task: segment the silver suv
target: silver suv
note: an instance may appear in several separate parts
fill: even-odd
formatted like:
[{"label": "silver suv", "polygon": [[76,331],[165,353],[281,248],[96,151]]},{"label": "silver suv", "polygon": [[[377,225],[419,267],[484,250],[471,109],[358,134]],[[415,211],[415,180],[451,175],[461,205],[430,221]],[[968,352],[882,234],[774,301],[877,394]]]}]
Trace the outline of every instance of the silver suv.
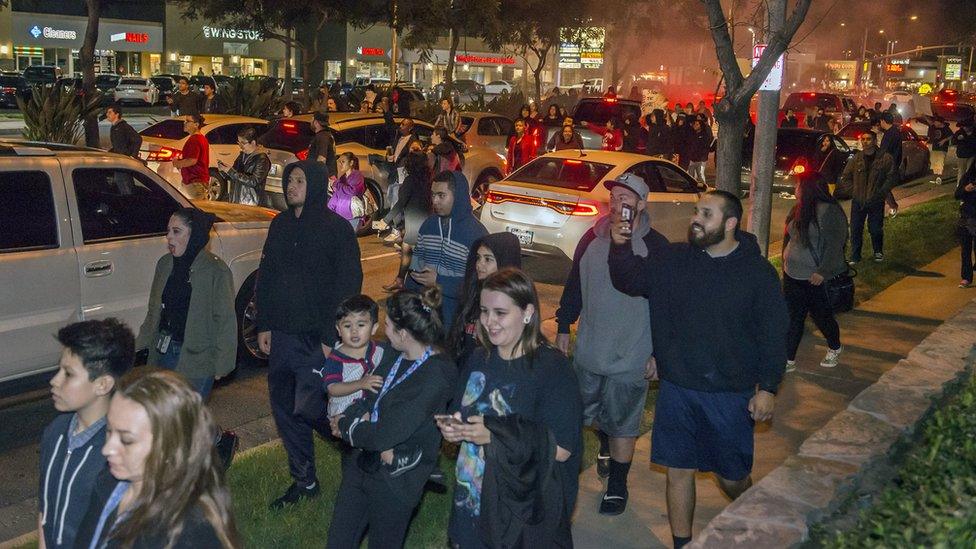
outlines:
[{"label": "silver suv", "polygon": [[[165,236],[168,219],[177,208],[192,206],[214,213],[217,219],[208,249],[228,263],[233,275],[239,326],[248,328],[244,313],[251,300],[257,271],[272,212],[262,208],[207,201],[190,202],[164,180],[135,159],[103,151],[70,146],[0,141],[0,288],[0,383],[56,368],[61,351],[53,335],[66,324],[84,319],[118,317],[136,331],[145,317],[156,260],[166,252]],[[248,346],[242,331],[239,347],[244,358]]]}]

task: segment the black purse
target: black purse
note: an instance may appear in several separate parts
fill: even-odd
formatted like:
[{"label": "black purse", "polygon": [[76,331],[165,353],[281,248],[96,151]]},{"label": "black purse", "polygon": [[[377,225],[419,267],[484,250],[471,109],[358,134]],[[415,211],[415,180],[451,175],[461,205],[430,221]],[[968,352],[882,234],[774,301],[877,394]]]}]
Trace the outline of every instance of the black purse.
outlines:
[{"label": "black purse", "polygon": [[[851,311],[854,307],[855,285],[854,279],[857,275],[857,271],[848,265],[846,271],[839,274],[829,279],[825,279],[821,286],[824,290],[830,307],[835,314]],[[811,249],[811,253],[818,268],[819,268],[821,260]],[[818,244],[818,248],[822,247],[822,237]],[[819,220],[815,218],[815,223],[817,223],[819,230]]]}]

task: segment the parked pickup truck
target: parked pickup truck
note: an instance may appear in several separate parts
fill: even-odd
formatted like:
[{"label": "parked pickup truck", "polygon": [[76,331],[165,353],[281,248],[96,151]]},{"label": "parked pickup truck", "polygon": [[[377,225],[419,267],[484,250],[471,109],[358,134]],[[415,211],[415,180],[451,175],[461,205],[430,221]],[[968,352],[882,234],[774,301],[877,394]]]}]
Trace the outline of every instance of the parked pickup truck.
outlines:
[{"label": "parked pickup truck", "polygon": [[136,332],[145,315],[157,259],[166,253],[165,234],[170,215],[180,207],[194,206],[217,215],[208,249],[228,263],[233,275],[240,334],[253,329],[243,318],[251,301],[263,244],[274,212],[262,208],[207,201],[189,202],[172,186],[135,159],[94,149],[52,144],[0,141],[0,336],[0,383],[55,369],[61,352],[54,335],[65,324],[85,319],[118,317]]},{"label": "parked pickup truck", "polygon": [[[575,125],[575,129],[582,137],[584,149],[601,150],[603,143],[603,135],[583,126],[583,122],[592,126],[604,127],[609,119],[613,118],[620,122],[629,116],[639,121],[641,114],[641,107],[638,101],[608,97],[582,98],[573,110],[572,117]],[[544,139],[540,142],[540,152],[544,152],[547,145],[552,136],[560,132],[562,128],[556,127],[546,127]]]}]

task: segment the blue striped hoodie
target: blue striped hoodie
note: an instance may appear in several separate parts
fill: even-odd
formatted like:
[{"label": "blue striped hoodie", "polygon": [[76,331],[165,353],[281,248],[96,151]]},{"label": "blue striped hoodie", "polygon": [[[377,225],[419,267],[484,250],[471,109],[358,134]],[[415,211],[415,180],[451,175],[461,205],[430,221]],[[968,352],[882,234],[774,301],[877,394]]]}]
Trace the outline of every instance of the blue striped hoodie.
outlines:
[{"label": "blue striped hoodie", "polygon": [[[435,214],[428,217],[419,229],[418,241],[413,253],[412,268],[421,269],[427,266],[435,267],[437,274],[437,283],[441,286],[443,293],[442,316],[446,330],[453,322],[463,283],[467,259],[470,248],[475,241],[487,234],[487,230],[473,214],[471,207],[468,181],[461,172],[450,172],[452,176],[452,186],[454,193],[454,203],[449,217],[441,217]],[[406,287],[417,291],[422,287],[411,278],[407,277]]]}]

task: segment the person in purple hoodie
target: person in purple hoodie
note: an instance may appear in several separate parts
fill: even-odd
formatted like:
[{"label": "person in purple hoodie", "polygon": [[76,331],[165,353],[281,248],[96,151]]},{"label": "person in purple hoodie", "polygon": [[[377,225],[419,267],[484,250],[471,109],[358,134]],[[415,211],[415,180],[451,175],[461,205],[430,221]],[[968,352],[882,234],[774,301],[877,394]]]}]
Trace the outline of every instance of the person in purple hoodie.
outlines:
[{"label": "person in purple hoodie", "polygon": [[355,154],[348,152],[344,152],[337,157],[337,163],[338,179],[334,181],[330,198],[328,202],[328,208],[351,223],[354,229],[358,228],[364,212],[357,211],[353,206],[354,199],[363,200],[366,189],[364,177],[359,169],[359,161]]}]

